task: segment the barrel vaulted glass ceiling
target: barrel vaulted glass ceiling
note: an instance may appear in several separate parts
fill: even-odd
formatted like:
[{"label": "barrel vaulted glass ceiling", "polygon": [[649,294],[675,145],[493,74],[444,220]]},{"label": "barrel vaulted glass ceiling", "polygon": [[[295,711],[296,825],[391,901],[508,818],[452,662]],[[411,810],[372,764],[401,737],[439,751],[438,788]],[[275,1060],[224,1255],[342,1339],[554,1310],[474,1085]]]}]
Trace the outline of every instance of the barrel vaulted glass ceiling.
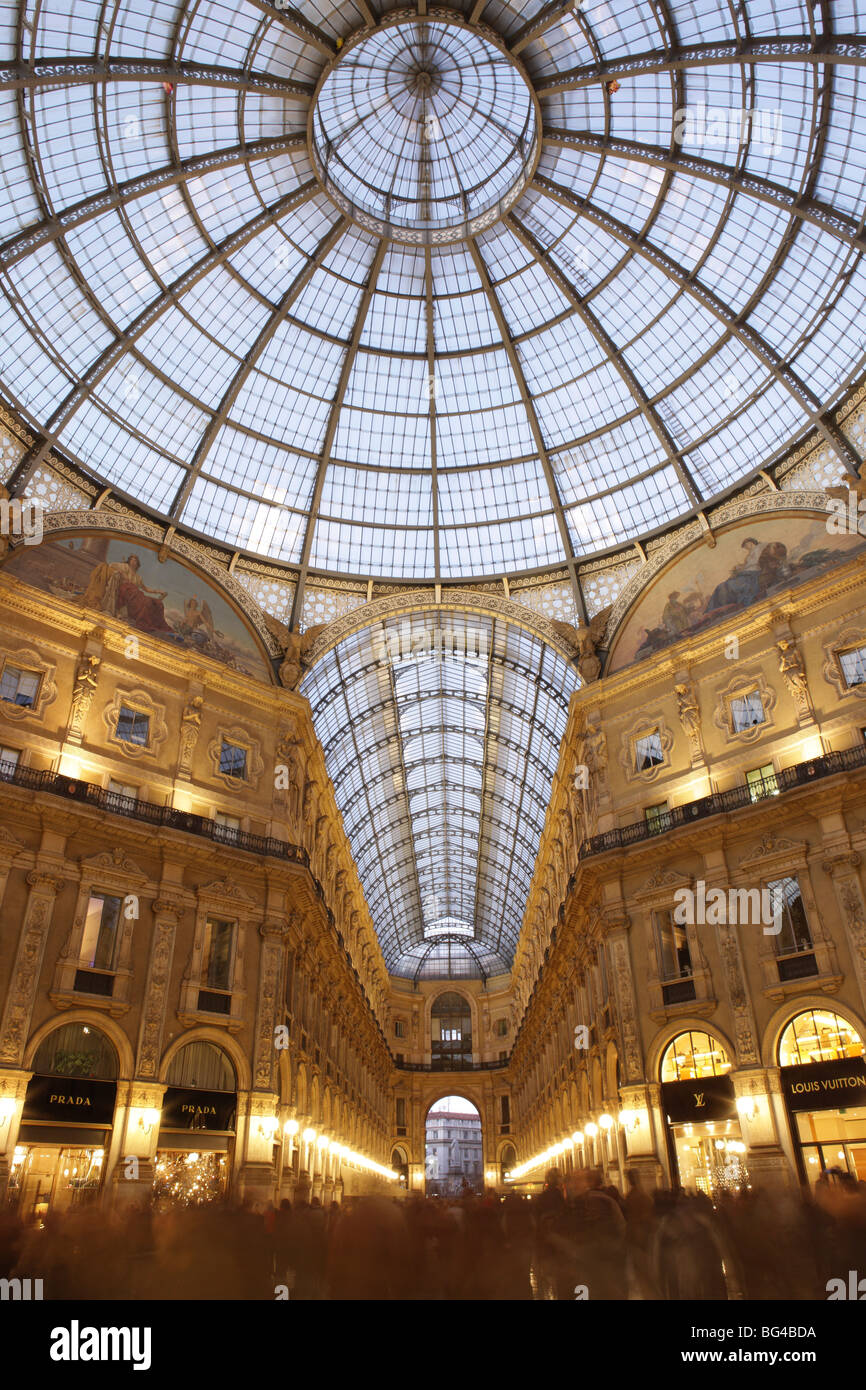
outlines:
[{"label": "barrel vaulted glass ceiling", "polygon": [[439,610],[381,622],[344,639],[312,668],[301,686],[316,712],[316,728],[389,971],[400,976],[462,977],[498,974],[510,968],[542,831],[571,695],[579,683],[573,667],[541,640],[502,620]]},{"label": "barrel vaulted glass ceiling", "polygon": [[380,1],[32,0],[3,9],[0,380],[38,437],[14,481],[19,491],[49,446],[175,524],[292,566],[307,573],[444,581],[557,567],[643,534],[726,490],[814,426],[850,468],[857,461],[826,413],[863,368],[864,51],[862,0],[548,0],[466,0],[399,11]]}]

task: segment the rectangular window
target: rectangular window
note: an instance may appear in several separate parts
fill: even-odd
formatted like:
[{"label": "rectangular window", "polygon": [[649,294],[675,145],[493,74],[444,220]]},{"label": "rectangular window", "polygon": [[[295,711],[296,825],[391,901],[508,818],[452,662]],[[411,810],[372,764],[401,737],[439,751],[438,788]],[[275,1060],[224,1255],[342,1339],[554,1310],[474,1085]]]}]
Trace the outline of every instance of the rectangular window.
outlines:
[{"label": "rectangular window", "polygon": [[637,737],[634,742],[635,760],[636,770],[639,772],[660,764],[665,760],[659,731],[655,729]]},{"label": "rectangular window", "polygon": [[241,827],[241,823],[239,818],[217,811],[214,816],[215,826],[216,826],[214,838],[226,843],[236,843]]},{"label": "rectangular window", "polygon": [[510,1097],[503,1094],[500,1098],[500,1122],[503,1127],[510,1126]]},{"label": "rectangular window", "polygon": [[502,1037],[507,1035],[508,1029],[508,1022],[506,1018],[501,1018],[496,1021],[495,1029],[496,1035]]},{"label": "rectangular window", "polygon": [[746,772],[745,777],[751,800],[754,802],[769,796],[779,795],[779,789],[773,764],[770,763]]},{"label": "rectangular window", "polygon": [[790,876],[766,883],[774,916],[777,909],[781,909],[781,930],[773,937],[777,956],[813,950],[813,944],[797,877]]},{"label": "rectangular window", "polygon": [[223,740],[220,755],[220,772],[233,777],[244,778],[246,774],[246,765],[247,753],[246,749]]},{"label": "rectangular window", "polygon": [[136,801],[139,795],[139,788],[131,784],[126,784],[110,778],[107,789],[111,795],[124,798],[125,800]]},{"label": "rectangular window", "polygon": [[857,686],[866,682],[866,646],[861,646],[843,651],[838,653],[838,659],[846,685],[850,688]]},{"label": "rectangular window", "polygon": [[0,777],[6,776],[10,776],[14,770],[18,765],[20,757],[20,751],[7,746],[0,746]]},{"label": "rectangular window", "polygon": [[92,894],[89,899],[85,920],[80,957],[80,964],[89,968],[109,971],[113,970],[118,937],[122,898],[100,894]]},{"label": "rectangular window", "polygon": [[730,706],[732,727],[734,732],[740,732],[765,722],[765,713],[760,692],[756,689],[747,693],[732,697],[730,701]]},{"label": "rectangular window", "polygon": [[406,1036],[405,1024],[403,1020],[397,1019],[394,1023],[394,1032],[396,1037],[402,1038]]},{"label": "rectangular window", "polygon": [[116,736],[119,741],[144,747],[148,746],[150,716],[122,705],[117,720]]},{"label": "rectangular window", "polygon": [[653,913],[655,928],[661,980],[674,980],[691,977],[693,973],[687,934],[686,926],[675,923],[671,910],[664,910]]},{"label": "rectangular window", "polygon": [[669,810],[668,802],[664,801],[646,808],[644,812],[646,822],[651,833],[659,833],[669,828],[668,814]]},{"label": "rectangular window", "polygon": [[33,707],[36,701],[42,676],[38,673],[6,664],[0,677],[0,699],[22,707]]},{"label": "rectangular window", "polygon": [[232,950],[235,924],[230,921],[208,918],[206,925],[203,960],[203,983],[208,989],[229,991],[231,987]]},{"label": "rectangular window", "polygon": [[396,1097],[396,1124],[398,1128],[405,1129],[406,1125],[406,1101],[405,1097]]}]

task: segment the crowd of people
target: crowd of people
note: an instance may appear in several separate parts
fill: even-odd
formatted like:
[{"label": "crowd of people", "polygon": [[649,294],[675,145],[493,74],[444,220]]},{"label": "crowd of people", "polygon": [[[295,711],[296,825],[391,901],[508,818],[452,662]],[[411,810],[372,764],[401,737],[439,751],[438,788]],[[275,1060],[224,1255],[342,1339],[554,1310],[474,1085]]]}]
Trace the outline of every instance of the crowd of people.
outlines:
[{"label": "crowd of people", "polygon": [[43,1299],[533,1300],[826,1299],[829,1281],[866,1267],[866,1184],[841,1174],[822,1178],[810,1194],[748,1190],[715,1196],[642,1189],[637,1173],[629,1172],[627,1194],[605,1185],[599,1169],[563,1177],[551,1169],[540,1193],[466,1194],[456,1198],[356,1197],[323,1207],[317,1199],[283,1200],[277,1208],[231,1203],[157,1208],[138,1206],[114,1213],[94,1205],[48,1214],[40,1225],[25,1225],[9,1210],[0,1214],[0,1278],[41,1279]]}]

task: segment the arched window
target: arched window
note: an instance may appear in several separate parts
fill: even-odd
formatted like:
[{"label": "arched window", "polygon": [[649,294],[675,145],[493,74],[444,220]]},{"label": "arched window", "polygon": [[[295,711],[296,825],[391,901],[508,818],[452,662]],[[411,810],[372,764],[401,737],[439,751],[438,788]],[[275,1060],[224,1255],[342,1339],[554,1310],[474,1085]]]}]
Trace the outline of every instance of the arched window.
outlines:
[{"label": "arched window", "polygon": [[516,1152],[513,1146],[509,1144],[504,1147],[501,1153],[500,1160],[501,1178],[504,1185],[508,1173],[516,1166]]},{"label": "arched window", "polygon": [[167,1081],[169,1085],[186,1089],[197,1089],[215,1091],[235,1091],[237,1087],[235,1071],[230,1059],[221,1048],[207,1041],[200,1040],[187,1043],[174,1057],[168,1068]]},{"label": "arched window", "polygon": [[432,1061],[433,1067],[448,1068],[459,1068],[471,1062],[472,1047],[471,1012],[469,1003],[461,994],[452,991],[441,994],[433,1004],[431,1022]]},{"label": "arched window", "polygon": [[391,1158],[391,1168],[400,1175],[400,1181],[402,1186],[408,1186],[409,1171],[407,1154],[402,1147],[398,1146],[392,1151]]},{"label": "arched window", "polygon": [[864,1052],[863,1042],[854,1028],[842,1017],[828,1010],[810,1009],[796,1016],[787,1026],[782,1034],[779,1045],[779,1062],[783,1067],[838,1060],[862,1056]]},{"label": "arched window", "polygon": [[36,1074],[115,1080],[118,1074],[118,1061],[114,1046],[100,1030],[89,1024],[69,1023],[56,1029],[43,1040],[34,1056],[33,1069]]},{"label": "arched window", "polygon": [[731,1061],[721,1043],[709,1034],[701,1031],[690,1030],[675,1037],[665,1050],[661,1064],[661,1082],[670,1082],[724,1075],[731,1070]]}]

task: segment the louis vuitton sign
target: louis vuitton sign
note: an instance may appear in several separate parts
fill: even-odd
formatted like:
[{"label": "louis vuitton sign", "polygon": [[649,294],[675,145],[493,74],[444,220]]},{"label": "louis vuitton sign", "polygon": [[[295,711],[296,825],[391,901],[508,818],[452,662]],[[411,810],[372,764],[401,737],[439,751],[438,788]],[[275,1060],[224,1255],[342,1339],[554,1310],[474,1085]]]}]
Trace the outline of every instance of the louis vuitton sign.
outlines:
[{"label": "louis vuitton sign", "polygon": [[699,1078],[693,1081],[682,1081],[663,1083],[661,1087],[662,1109],[671,1123],[700,1123],[708,1121],[716,1122],[733,1118],[736,1114],[735,1091],[730,1075]]}]

